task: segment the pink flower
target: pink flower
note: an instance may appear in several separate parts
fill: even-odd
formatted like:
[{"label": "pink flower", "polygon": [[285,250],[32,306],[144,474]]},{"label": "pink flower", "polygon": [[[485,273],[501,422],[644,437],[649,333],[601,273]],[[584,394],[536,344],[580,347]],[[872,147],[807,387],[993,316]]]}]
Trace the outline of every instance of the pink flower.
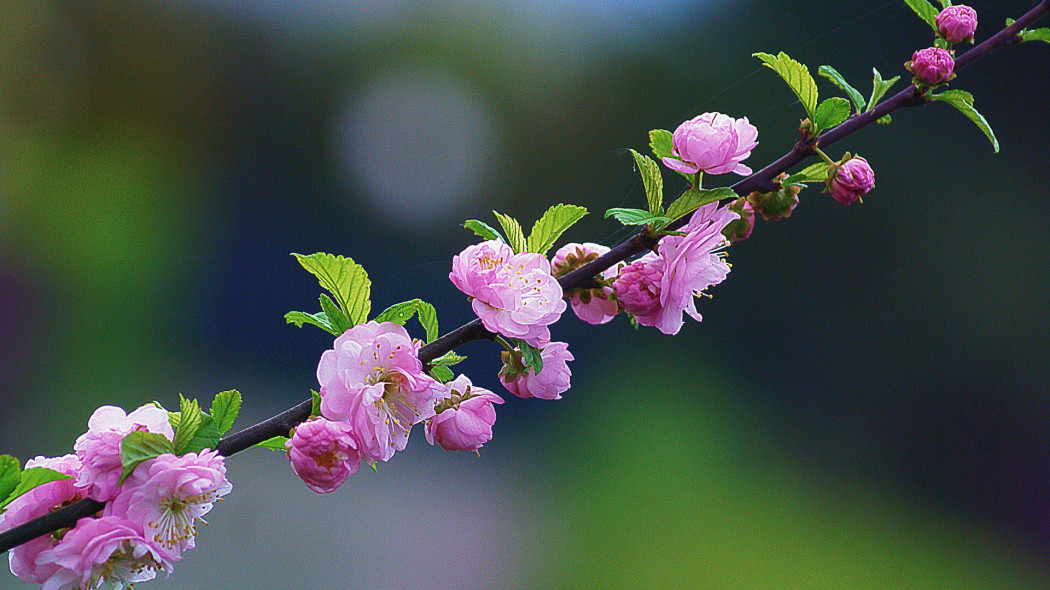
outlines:
[{"label": "pink flower", "polygon": [[661,158],[665,165],[677,171],[688,174],[693,174],[699,171],[711,174],[722,174],[730,172],[742,175],[749,175],[753,171],[741,162],[750,156],[751,151],[757,144],[757,128],[750,124],[747,118],[737,119],[718,113],[705,113],[681,124],[672,135],[672,157]]},{"label": "pink flower", "polygon": [[615,296],[626,312],[631,313],[640,324],[650,326],[654,324],[661,309],[660,300],[664,262],[660,257],[650,252],[620,270],[619,275],[613,284]]},{"label": "pink flower", "polygon": [[566,342],[549,342],[541,350],[542,370],[537,375],[532,367],[526,368],[522,362],[520,351],[502,353],[505,365],[499,374],[500,381],[509,392],[521,398],[533,397],[550,400],[562,399],[560,394],[569,389],[571,372],[566,364],[575,358],[568,352]]},{"label": "pink flower", "polygon": [[948,81],[953,78],[954,60],[951,53],[947,50],[935,47],[931,47],[914,52],[911,60],[904,65],[914,74],[917,80],[931,86],[935,86]]},{"label": "pink flower", "polygon": [[306,484],[312,490],[318,493],[329,493],[341,486],[349,476],[358,472],[361,458],[357,448],[358,444],[353,435],[353,431],[348,423],[331,421],[320,416],[302,423],[295,428],[294,435],[285,445],[292,469]]},{"label": "pink flower", "polygon": [[[570,300],[573,311],[581,320],[594,325],[604,324],[613,319],[620,311],[619,306],[612,295],[614,291],[609,287],[587,289],[575,289],[570,292]],[[593,243],[568,243],[556,252],[552,261],[553,273],[555,277],[560,277],[596,259],[610,250],[608,247]],[[612,280],[617,276],[617,270],[614,266],[602,272],[603,279]]]},{"label": "pink flower", "polygon": [[411,339],[404,327],[391,322],[377,323],[373,321],[353,327],[335,340],[334,347],[322,355],[317,372],[320,388],[322,415],[330,420],[349,422],[356,436],[361,459],[370,463],[389,460],[396,450],[404,450],[412,426],[432,416],[434,398],[441,390],[440,384],[423,372],[422,365],[418,358],[419,342]]},{"label": "pink flower", "polygon": [[503,404],[502,398],[489,390],[474,386],[465,375],[461,375],[445,385],[446,389],[444,396],[436,402],[436,415],[427,421],[425,432],[427,441],[449,451],[476,451],[492,438],[492,427],[496,419],[496,415],[493,404]]},{"label": "pink flower", "polygon": [[951,43],[960,43],[968,41],[972,43],[977,24],[977,14],[973,8],[963,5],[954,5],[947,7],[939,13],[936,19],[936,26],[941,37]]},{"label": "pink flower", "polygon": [[127,415],[123,409],[113,406],[102,406],[93,413],[88,422],[89,431],[77,438],[74,448],[83,465],[77,480],[77,486],[85,489],[89,497],[102,502],[112,499],[117,493],[118,481],[122,471],[120,444],[123,437],[134,430],[143,430],[162,435],[171,440],[174,434],[166,411],[149,403]]},{"label": "pink flower", "polygon": [[146,538],[169,558],[177,560],[180,552],[195,547],[196,521],[211,510],[214,502],[231,491],[232,486],[226,478],[224,459],[217,451],[207,450],[198,453],[187,453],[181,456],[166,453],[139,465],[125,482],[119,494],[105,509],[104,516],[120,516],[138,525]]},{"label": "pink flower", "polygon": [[561,286],[551,274],[550,262],[543,256],[535,253],[514,254],[511,248],[500,240],[490,240],[467,248],[454,258],[449,278],[461,291],[470,297],[473,309],[488,330],[532,343],[549,339],[549,325],[557,321],[566,308]]},{"label": "pink flower", "polygon": [[124,588],[127,584],[153,579],[162,570],[170,574],[172,567],[171,560],[165,557],[158,548],[144,538],[135,523],[118,516],[104,516],[100,518],[81,518],[74,528],[69,530],[55,547],[41,553],[37,561],[39,565],[56,569],[43,583],[42,590],[83,590],[104,587]]},{"label": "pink flower", "polygon": [[828,188],[832,197],[843,205],[849,205],[874,188],[874,173],[867,161],[863,157],[855,156],[842,164],[834,166],[833,171],[828,180]]},{"label": "pink flower", "polygon": [[[70,502],[80,499],[80,490],[75,487],[73,478],[43,484],[29,491],[12,501],[0,517],[0,530],[8,530],[44,515]],[[26,583],[42,584],[61,568],[53,564],[40,564],[37,559],[42,552],[52,549],[58,544],[60,538],[53,533],[37,538],[11,549],[9,553],[9,563],[11,572]],[[26,463],[26,468],[34,467],[46,467],[54,469],[56,459],[51,459],[49,464],[40,464],[39,457]]]},{"label": "pink flower", "polygon": [[24,466],[24,469],[39,467],[47,468],[70,476],[74,478],[78,476],[81,469],[81,460],[74,454],[68,454],[58,457],[50,458],[42,456],[38,456],[27,461]]}]

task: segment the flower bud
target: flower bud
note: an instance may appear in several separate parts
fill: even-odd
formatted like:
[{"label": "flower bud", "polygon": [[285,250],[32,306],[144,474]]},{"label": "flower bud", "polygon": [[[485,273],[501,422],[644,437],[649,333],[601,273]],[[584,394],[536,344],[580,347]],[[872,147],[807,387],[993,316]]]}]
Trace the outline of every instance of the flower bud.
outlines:
[{"label": "flower bud", "polygon": [[318,493],[329,493],[341,486],[348,477],[358,471],[360,464],[359,446],[349,423],[332,421],[319,417],[304,422],[297,426],[291,439],[285,445],[292,468],[310,489]]},{"label": "flower bud", "polygon": [[874,188],[874,173],[867,161],[863,157],[857,156],[849,157],[848,152],[844,162],[832,166],[826,181],[829,192],[835,200],[844,205],[849,205]]},{"label": "flower bud", "polygon": [[492,427],[496,419],[493,403],[503,404],[503,400],[496,394],[486,389],[474,386],[465,375],[461,375],[446,385],[447,389],[444,397],[437,401],[435,408],[436,415],[427,421],[425,431],[427,441],[446,450],[476,451],[492,438]]},{"label": "flower bud", "polygon": [[752,204],[742,197],[735,201],[729,206],[729,210],[739,215],[739,218],[732,221],[722,230],[722,234],[728,239],[733,242],[745,240],[750,236],[753,230],[755,222],[755,212]]},{"label": "flower bud", "polygon": [[[573,311],[581,320],[594,325],[604,324],[613,319],[619,312],[619,306],[612,296],[613,290],[605,285],[598,288],[582,289],[574,289],[568,292]],[[610,250],[608,247],[593,243],[569,243],[558,250],[552,260],[552,269],[554,277],[560,277],[596,259]],[[603,271],[601,278],[609,280],[616,278],[617,270],[614,266]]]},{"label": "flower bud", "polygon": [[679,125],[672,135],[672,157],[662,157],[663,163],[670,168],[685,174],[704,172],[711,174],[722,174],[731,172],[742,175],[750,174],[752,170],[741,162],[750,156],[752,150],[757,144],[758,129],[750,124],[747,117],[736,119],[720,113],[705,113]]},{"label": "flower bud", "polygon": [[562,398],[560,394],[569,389],[571,372],[566,363],[575,359],[568,351],[566,342],[548,342],[541,351],[542,369],[538,375],[532,367],[525,367],[522,361],[521,353],[517,350],[513,352],[505,351],[502,355],[505,364],[499,375],[500,381],[509,392],[521,398],[533,397],[551,400]]},{"label": "flower bud", "polygon": [[[754,211],[760,213],[765,220],[786,218],[790,216],[799,203],[798,195],[802,187],[798,185],[790,185],[769,193],[753,192],[747,196],[747,200],[752,206]],[[786,178],[787,174],[781,174],[774,181],[779,182]]]},{"label": "flower bud", "polygon": [[905,63],[905,67],[914,74],[914,80],[932,86],[937,86],[954,78],[954,59],[949,51],[941,48],[931,47],[914,52],[911,60]]},{"label": "flower bud", "polygon": [[656,317],[662,308],[661,303],[661,282],[663,278],[663,260],[657,255],[650,253],[621,269],[618,277],[612,285],[617,299],[626,311],[638,318],[643,318]]},{"label": "flower bud", "polygon": [[973,8],[963,5],[954,5],[947,7],[939,13],[936,19],[936,25],[940,36],[951,43],[972,42],[977,25],[977,14]]}]

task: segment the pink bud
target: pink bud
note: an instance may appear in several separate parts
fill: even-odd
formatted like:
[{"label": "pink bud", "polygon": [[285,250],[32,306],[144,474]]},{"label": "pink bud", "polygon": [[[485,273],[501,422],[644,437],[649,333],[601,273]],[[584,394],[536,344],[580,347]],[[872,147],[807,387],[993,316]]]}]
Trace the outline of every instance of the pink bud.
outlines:
[{"label": "pink bud", "polygon": [[292,468],[310,489],[318,493],[329,493],[340,487],[345,480],[359,470],[360,462],[358,444],[348,423],[332,421],[319,417],[305,422],[296,427],[293,437],[285,445]]},{"label": "pink bud", "polygon": [[912,72],[919,81],[931,86],[935,86],[943,83],[953,78],[954,59],[948,50],[935,47],[931,47],[914,52],[911,60],[904,65]]},{"label": "pink bud", "polygon": [[940,36],[951,43],[960,43],[968,41],[972,43],[977,24],[977,14],[973,8],[963,5],[953,5],[946,8],[940,12],[936,19],[936,23]]},{"label": "pink bud", "polygon": [[649,253],[622,269],[613,285],[615,294],[625,311],[633,315],[646,325],[651,323],[644,323],[647,318],[657,316],[661,309],[661,283],[663,276],[663,260],[655,254]]},{"label": "pink bud", "polygon": [[747,118],[736,119],[720,113],[705,113],[679,125],[672,135],[672,157],[663,157],[662,162],[670,168],[686,174],[701,172],[712,174],[722,174],[731,172],[741,175],[748,175],[752,170],[741,162],[749,157],[753,148],[757,145],[757,128],[750,124]]},{"label": "pink bud", "polygon": [[437,402],[435,409],[438,413],[426,423],[425,434],[427,441],[449,451],[475,451],[492,438],[492,427],[496,419],[496,415],[493,404],[503,404],[503,399],[489,390],[474,386],[465,375],[461,375],[452,381],[446,384],[447,390],[444,398]]},{"label": "pink bud", "polygon": [[567,365],[568,361],[574,360],[573,355],[568,352],[566,342],[548,342],[541,351],[542,369],[537,375],[532,367],[525,368],[521,361],[521,354],[516,349],[514,353],[504,352],[503,357],[505,364],[499,375],[500,380],[508,391],[521,398],[533,397],[550,400],[561,399],[561,394],[569,389],[571,372]]},{"label": "pink bud", "polygon": [[855,156],[842,164],[835,166],[835,170],[829,180],[828,188],[832,197],[843,205],[849,205],[874,188],[874,173],[867,161],[863,157]]},{"label": "pink bud", "polygon": [[[604,324],[612,320],[620,312],[619,307],[612,295],[613,290],[609,287],[586,289],[574,289],[568,293],[573,311],[581,320],[594,325]],[[593,243],[569,243],[558,250],[552,260],[553,276],[559,277],[596,259],[610,250],[608,247]],[[603,279],[610,280],[616,277],[617,271],[616,267],[610,267],[600,274]]]}]

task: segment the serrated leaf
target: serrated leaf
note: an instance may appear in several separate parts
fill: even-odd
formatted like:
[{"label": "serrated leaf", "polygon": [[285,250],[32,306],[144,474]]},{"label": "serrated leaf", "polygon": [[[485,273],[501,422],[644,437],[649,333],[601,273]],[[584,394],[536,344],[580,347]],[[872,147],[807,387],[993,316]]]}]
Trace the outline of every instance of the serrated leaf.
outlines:
[{"label": "serrated leaf", "polygon": [[[371,283],[364,268],[349,258],[319,252],[309,255],[293,254],[305,269],[318,278],[321,286],[330,292],[352,326],[365,322],[371,309],[370,294]],[[326,311],[329,321],[336,327],[336,319]]]},{"label": "serrated leaf", "polygon": [[827,178],[829,166],[826,162],[817,162],[790,176],[781,181],[781,186],[802,185],[809,182],[822,182]]},{"label": "serrated leaf", "polygon": [[487,240],[497,239],[506,242],[502,235],[496,230],[487,224],[479,220],[469,219],[464,223],[464,227],[474,233],[474,234]]},{"label": "serrated leaf", "polygon": [[867,103],[859,91],[849,84],[839,72],[831,66],[827,65],[821,65],[818,69],[818,74],[826,78],[847,94],[853,103],[858,114],[862,112]]},{"label": "serrated leaf", "polygon": [[838,97],[832,97],[823,101],[818,105],[816,114],[813,121],[821,131],[832,128],[840,124],[848,119],[851,112],[850,103],[848,100]]},{"label": "serrated leaf", "polygon": [[239,414],[240,409],[242,405],[242,395],[236,390],[227,390],[216,395],[211,405],[210,412],[212,418],[215,422],[216,427],[220,434],[224,434],[230,430]]},{"label": "serrated leaf", "polygon": [[648,157],[632,149],[630,151],[634,159],[637,167],[642,179],[649,207],[649,211],[655,216],[662,214],[663,190],[663,180],[659,167],[655,161]]},{"label": "serrated leaf", "polygon": [[19,484],[21,477],[21,471],[19,459],[9,455],[0,455],[0,500],[6,499]]},{"label": "serrated leaf", "polygon": [[322,399],[319,393],[315,390],[311,390],[311,397],[312,403],[310,416],[312,417],[321,416],[321,405]]},{"label": "serrated leaf", "polygon": [[426,342],[430,343],[440,335],[437,316],[434,306],[420,299],[416,299],[417,305],[417,317],[426,332]]},{"label": "serrated leaf", "polygon": [[306,323],[320,328],[332,334],[337,336],[341,334],[332,326],[324,312],[313,314],[297,311],[287,312],[284,317],[288,323],[294,324],[298,327],[302,327]]},{"label": "serrated leaf", "polygon": [[534,223],[527,241],[527,251],[545,255],[563,233],[589,213],[586,208],[580,206],[564,204],[558,204],[548,208],[540,218]]},{"label": "serrated leaf", "polygon": [[429,371],[430,375],[435,379],[442,383],[445,383],[454,379],[454,374],[451,369],[445,366],[433,366]]},{"label": "serrated leaf", "polygon": [[187,399],[180,394],[180,410],[181,417],[173,438],[171,444],[175,454],[181,456],[190,440],[194,438],[203,425],[203,417],[197,400],[193,399]]},{"label": "serrated leaf", "polygon": [[319,299],[320,305],[333,330],[333,334],[337,336],[341,335],[355,325],[349,319],[340,307],[326,294],[320,294]]},{"label": "serrated leaf", "polygon": [[673,148],[672,139],[672,134],[670,131],[661,129],[649,130],[650,147],[656,159],[661,159],[665,157],[672,157]]},{"label": "serrated leaf", "polygon": [[899,75],[885,81],[877,69],[873,67],[873,90],[867,106],[866,111],[873,109],[891,87],[900,79]]},{"label": "serrated leaf", "polygon": [[136,466],[145,461],[166,453],[174,453],[173,443],[160,434],[143,431],[134,431],[123,437],[121,444],[121,459],[123,470],[117,483],[123,483],[132,472]]},{"label": "serrated leaf", "polygon": [[418,315],[419,321],[426,331],[428,343],[437,338],[439,331],[436,311],[432,305],[420,299],[414,299],[390,306],[376,317],[374,321],[379,322],[390,321],[404,326],[413,316]]},{"label": "serrated leaf", "polygon": [[669,223],[672,219],[665,216],[653,216],[649,211],[629,208],[612,208],[606,211],[605,218],[613,217],[625,225],[644,225],[657,223],[662,224]]},{"label": "serrated leaf", "polygon": [[1043,27],[1035,29],[1021,31],[1020,35],[1022,39],[1022,42],[1035,41],[1040,41],[1050,43],[1050,28]]},{"label": "serrated leaf", "polygon": [[507,237],[507,242],[511,247],[515,253],[527,252],[527,242],[525,238],[519,222],[511,216],[495,211],[493,211],[501,225]]},{"label": "serrated leaf", "polygon": [[202,422],[200,427],[194,437],[187,442],[180,455],[188,453],[199,453],[205,449],[215,450],[221,438],[221,435],[213,418],[206,414],[202,414]]},{"label": "serrated leaf", "polygon": [[[6,498],[0,504],[0,512],[15,499],[38,486],[51,482],[68,479],[72,479],[72,477],[63,473],[48,468],[40,467],[35,467],[24,470],[20,474],[20,478],[15,488],[7,493]],[[0,488],[0,492],[4,491]]]},{"label": "serrated leaf", "polygon": [[946,90],[946,91],[930,96],[930,100],[935,100],[947,103],[954,107],[981,129],[992,144],[995,152],[999,153],[999,143],[986,119],[973,107],[974,100],[972,95],[966,91],[958,90]]},{"label": "serrated leaf", "polygon": [[172,427],[173,431],[178,428],[179,423],[181,416],[179,412],[170,412],[169,410],[168,415],[169,419],[169,423]]},{"label": "serrated leaf", "polygon": [[777,56],[759,52],[752,55],[762,61],[765,65],[780,75],[798,97],[811,120],[814,119],[818,98],[818,90],[815,81],[806,66],[789,57],[785,52],[779,52]]},{"label": "serrated leaf", "polygon": [[666,216],[672,220],[677,219],[685,215],[690,213],[705,204],[724,199],[737,197],[736,193],[731,189],[727,187],[722,187],[711,189],[689,189],[668,207]]},{"label": "serrated leaf", "polygon": [[536,348],[523,341],[518,341],[518,347],[522,354],[522,360],[525,367],[532,367],[536,375],[540,374],[543,367],[543,363],[541,353],[541,349]]},{"label": "serrated leaf", "polygon": [[938,28],[936,24],[936,19],[940,11],[938,11],[928,0],[905,0],[906,4],[936,32]]},{"label": "serrated leaf", "polygon": [[466,360],[467,357],[459,355],[451,351],[429,363],[433,366],[452,366]]},{"label": "serrated leaf", "polygon": [[256,444],[252,446],[255,447],[264,448],[277,451],[285,451],[285,443],[289,440],[289,437],[283,436],[276,436]]}]

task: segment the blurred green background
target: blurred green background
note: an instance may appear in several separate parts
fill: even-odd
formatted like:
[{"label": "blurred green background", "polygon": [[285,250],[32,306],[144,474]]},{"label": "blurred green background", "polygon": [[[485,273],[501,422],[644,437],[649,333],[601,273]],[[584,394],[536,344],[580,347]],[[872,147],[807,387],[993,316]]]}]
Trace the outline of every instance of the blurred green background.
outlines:
[{"label": "blurred green background", "polygon": [[[468,303],[447,279],[451,257],[475,239],[456,225],[499,208],[529,224],[554,201],[583,204],[594,212],[566,237],[611,245],[628,235],[599,212],[645,202],[625,148],[645,149],[648,133],[709,110],[751,118],[761,141],[748,163],[757,169],[791,147],[802,110],[780,81],[749,54],[783,50],[812,67],[829,63],[865,92],[874,66],[893,76],[929,34],[902,2],[570,0],[489,2],[441,0],[116,2],[7,2],[0,12],[0,449],[21,458],[68,453],[95,406],[164,403],[238,387],[246,397],[241,427],[306,398],[327,334],[284,324],[286,310],[316,310],[317,286],[288,254],[323,250],[352,256],[371,272],[374,311],[415,296],[434,302],[446,330],[472,319]],[[431,449],[418,431],[407,451],[326,497],[307,491],[276,452],[247,452],[228,461],[235,488],[171,578],[147,587],[492,588],[1044,588],[1050,566],[1050,397],[1047,392],[1050,266],[1048,45],[1033,44],[1000,52],[965,71],[953,86],[973,92],[1004,147],[997,156],[977,129],[943,104],[903,113],[830,149],[864,154],[877,172],[877,189],[862,204],[844,208],[812,188],[789,221],[760,223],[751,239],[730,249],[733,274],[700,305],[705,319],[672,338],[627,324],[588,327],[569,315],[552,332],[575,353],[573,389],[559,402],[509,399],[480,457]],[[478,342],[461,348],[473,382],[499,392],[497,350]],[[971,1],[980,14],[979,39],[1031,6],[1028,1]],[[0,588],[26,587],[4,574]]]}]

